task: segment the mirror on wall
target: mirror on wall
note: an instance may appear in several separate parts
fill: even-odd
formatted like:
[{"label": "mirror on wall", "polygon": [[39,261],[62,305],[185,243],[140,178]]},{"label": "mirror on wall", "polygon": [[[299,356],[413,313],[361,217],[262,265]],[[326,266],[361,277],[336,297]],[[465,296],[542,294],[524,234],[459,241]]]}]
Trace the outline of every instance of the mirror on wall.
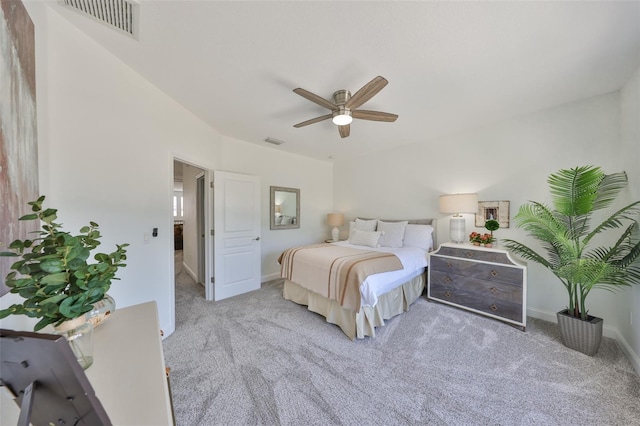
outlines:
[{"label": "mirror on wall", "polygon": [[270,188],[270,229],[274,230],[283,229],[292,229],[300,227],[300,189],[272,186]]}]

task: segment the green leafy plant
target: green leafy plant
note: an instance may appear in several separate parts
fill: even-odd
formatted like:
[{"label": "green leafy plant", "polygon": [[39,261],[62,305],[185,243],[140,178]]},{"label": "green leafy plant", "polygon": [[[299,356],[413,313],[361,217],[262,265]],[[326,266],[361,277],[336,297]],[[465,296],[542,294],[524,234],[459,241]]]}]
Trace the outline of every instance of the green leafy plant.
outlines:
[{"label": "green leafy plant", "polygon": [[490,219],[485,222],[485,228],[489,231],[492,238],[493,238],[493,231],[499,230],[500,226],[500,225],[498,221],[494,219]]},{"label": "green leafy plant", "polygon": [[22,216],[19,220],[41,220],[42,230],[38,231],[39,237],[32,240],[15,240],[8,247],[13,251],[1,252],[0,256],[13,256],[21,258],[11,266],[11,271],[5,279],[11,293],[17,293],[26,300],[21,304],[15,304],[0,311],[0,319],[13,314],[23,314],[29,317],[42,319],[33,327],[35,332],[50,324],[58,325],[67,320],[79,317],[90,311],[94,303],[103,299],[113,280],[118,269],[125,266],[127,244],[116,245],[117,250],[109,254],[99,253],[94,255],[95,264],[87,262],[91,253],[100,243],[101,236],[96,223],[92,222],[81,229],[79,235],[73,235],[62,230],[62,224],[55,223],[57,210],[41,207],[46,197],[41,195],[37,200],[28,203],[32,208],[33,213]]},{"label": "green leafy plant", "polygon": [[[561,281],[569,296],[568,314],[586,321],[588,316],[585,300],[592,289],[599,288],[611,291],[640,282],[640,268],[636,262],[640,254],[640,244],[637,233],[637,219],[640,213],[640,201],[634,202],[612,213],[601,224],[591,227],[594,213],[609,208],[619,193],[627,184],[627,173],[621,172],[607,175],[598,166],[585,166],[569,169],[562,169],[548,177],[553,208],[538,202],[532,202],[522,205],[514,219],[517,225],[542,244],[546,256],[524,244],[513,240],[505,239],[505,247],[524,258],[538,263],[550,270]],[[591,247],[592,240],[601,233],[622,228],[621,233],[613,246]]]}]

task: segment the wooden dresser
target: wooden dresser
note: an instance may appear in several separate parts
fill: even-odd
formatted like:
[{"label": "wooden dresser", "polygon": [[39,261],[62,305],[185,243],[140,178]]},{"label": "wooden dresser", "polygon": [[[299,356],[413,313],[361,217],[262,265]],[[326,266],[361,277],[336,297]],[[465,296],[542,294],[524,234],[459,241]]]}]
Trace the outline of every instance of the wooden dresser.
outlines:
[{"label": "wooden dresser", "polygon": [[509,323],[518,327],[524,331],[526,327],[526,291],[527,273],[526,264],[513,259],[508,251],[497,248],[486,248],[465,244],[445,243],[440,246],[438,250],[430,254],[428,273],[428,300],[441,302]]}]

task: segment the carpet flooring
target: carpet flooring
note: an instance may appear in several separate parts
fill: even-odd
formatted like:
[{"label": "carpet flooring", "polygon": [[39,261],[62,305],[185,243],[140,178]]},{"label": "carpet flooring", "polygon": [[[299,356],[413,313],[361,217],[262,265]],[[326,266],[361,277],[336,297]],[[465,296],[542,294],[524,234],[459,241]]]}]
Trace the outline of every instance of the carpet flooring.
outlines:
[{"label": "carpet flooring", "polygon": [[203,288],[181,271],[181,260],[176,256],[176,331],[163,342],[166,363],[171,369],[171,383],[176,425],[440,425],[640,425],[640,379],[615,342],[605,337],[598,353],[590,357],[566,348],[560,343],[555,324],[529,318],[527,331],[523,332],[503,323],[420,298],[411,307],[410,311],[392,319],[373,338],[351,341],[336,326],[326,323],[322,317],[282,298],[282,282],[264,283],[260,290],[218,302],[205,302]]}]

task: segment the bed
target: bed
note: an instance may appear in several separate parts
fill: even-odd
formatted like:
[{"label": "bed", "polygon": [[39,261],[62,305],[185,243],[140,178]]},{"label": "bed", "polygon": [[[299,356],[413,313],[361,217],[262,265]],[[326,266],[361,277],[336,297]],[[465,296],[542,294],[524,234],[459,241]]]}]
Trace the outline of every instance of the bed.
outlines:
[{"label": "bed", "polygon": [[410,305],[422,294],[426,284],[426,271],[429,251],[433,250],[436,234],[436,219],[405,220],[385,220],[356,218],[350,225],[348,240],[334,243],[314,244],[286,249],[280,257],[281,275],[284,280],[283,298],[307,306],[309,310],[324,316],[327,322],[337,325],[350,339],[374,337],[376,328],[384,325],[386,320],[409,310]]}]

